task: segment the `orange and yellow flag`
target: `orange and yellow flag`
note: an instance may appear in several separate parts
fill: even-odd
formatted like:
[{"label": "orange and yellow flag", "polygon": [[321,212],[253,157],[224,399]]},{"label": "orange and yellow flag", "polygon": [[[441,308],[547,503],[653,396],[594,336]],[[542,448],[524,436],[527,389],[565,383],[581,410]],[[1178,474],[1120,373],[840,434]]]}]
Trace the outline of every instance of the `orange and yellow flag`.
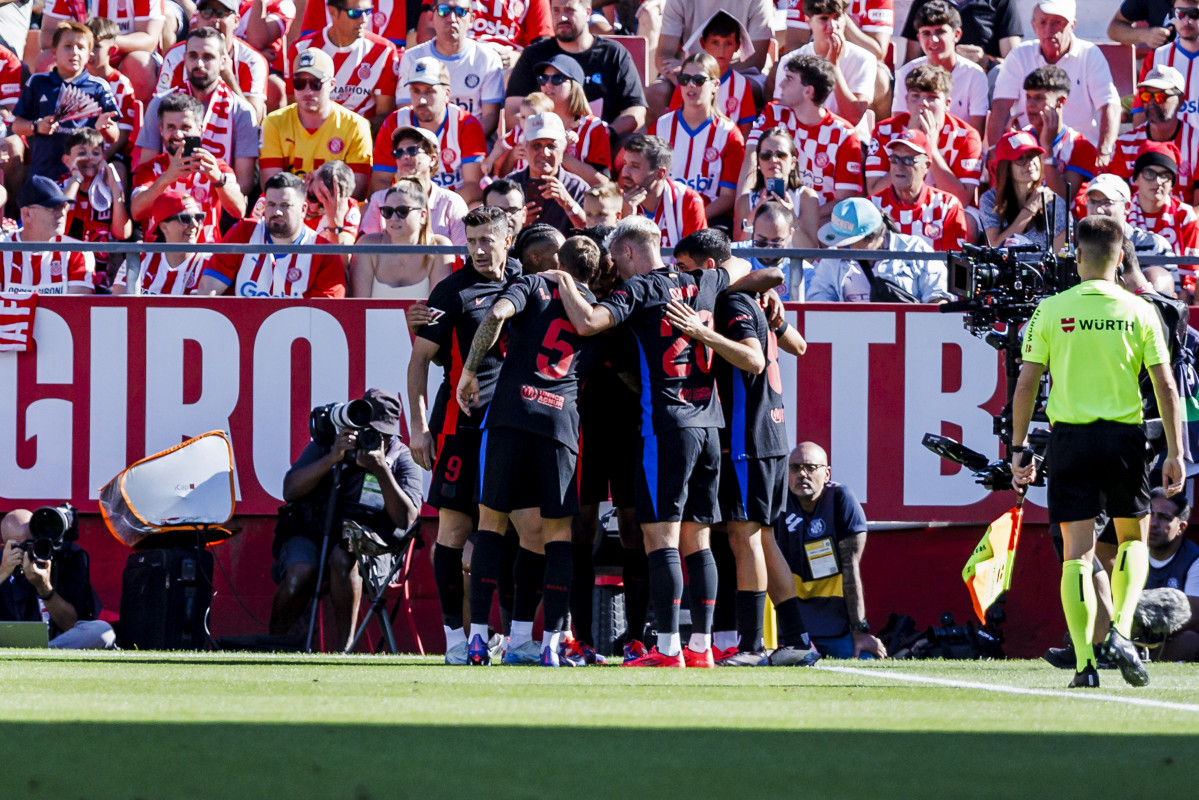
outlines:
[{"label": "orange and yellow flag", "polygon": [[1022,504],[1018,504],[991,523],[963,569],[962,575],[971,597],[974,610],[981,622],[985,622],[985,611],[1010,585],[1015,553],[1018,543],[1023,511]]}]

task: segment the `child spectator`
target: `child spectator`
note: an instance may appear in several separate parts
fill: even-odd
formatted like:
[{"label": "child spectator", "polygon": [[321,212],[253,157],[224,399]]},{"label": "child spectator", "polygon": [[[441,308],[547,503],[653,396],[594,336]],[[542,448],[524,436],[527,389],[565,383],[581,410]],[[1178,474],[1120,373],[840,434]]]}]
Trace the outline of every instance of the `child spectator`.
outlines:
[{"label": "child spectator", "polygon": [[590,189],[584,194],[582,205],[587,227],[605,226],[614,227],[622,217],[623,199],[619,189],[615,183],[606,183]]},{"label": "child spectator", "polygon": [[[202,252],[182,253],[155,253],[144,255],[137,278],[140,289],[136,292],[145,295],[181,295],[194,293],[201,274],[211,255]],[[160,241],[171,244],[195,244],[200,241],[205,215],[193,197],[173,189],[163,192],[154,202],[149,221],[146,227],[146,239]],[[119,269],[113,283],[112,293],[118,295],[130,292],[125,262]]]},{"label": "child spectator", "polygon": [[111,57],[118,52],[115,43],[118,30],[116,23],[106,16],[89,19],[87,25],[95,37],[87,68],[91,75],[106,82],[120,110],[120,115],[117,119],[118,140],[105,148],[105,159],[118,168],[122,179],[127,182],[130,171],[129,157],[131,153],[131,143],[135,140],[142,121],[142,108],[140,102],[136,99],[132,82],[110,64]]},{"label": "child spectator", "polygon": [[[87,242],[124,241],[132,236],[132,226],[126,202],[124,185],[113,167],[105,159],[103,136],[93,129],[84,128],[72,131],[66,140],[66,153],[62,159],[69,174],[62,192],[72,203],[68,216],[66,231],[68,236]],[[107,286],[109,279],[109,253],[95,253],[96,270],[95,277],[99,286]]]},{"label": "child spectator", "polygon": [[[732,64],[749,59],[753,54],[753,46],[749,39],[748,31],[742,23],[726,11],[718,10],[684,46],[684,52],[696,52],[700,50],[709,54],[717,61],[721,77],[715,105],[736,122],[744,136],[748,136],[757,113],[751,84],[743,74],[732,69]],[[669,109],[676,110],[682,107],[682,93],[680,87],[675,87]]]},{"label": "child spectator", "polygon": [[600,118],[592,114],[584,89],[585,76],[577,61],[565,54],[559,54],[536,66],[537,82],[543,92],[553,103],[552,109],[562,120],[567,131],[567,147],[562,165],[569,171],[581,177],[593,186],[606,180],[611,168],[610,135],[607,126]]},{"label": "child spectator", "polygon": [[522,99],[517,116],[517,123],[502,138],[498,140],[482,164],[483,176],[504,175],[527,168],[526,150],[523,138],[523,127],[528,118],[535,114],[553,112],[555,103],[543,92],[534,92]]},{"label": "child spectator", "polygon": [[41,29],[40,42],[44,52],[35,61],[27,52],[26,59],[35,72],[47,68],[46,51],[58,47],[58,30],[63,23],[73,22],[82,27],[90,17],[105,17],[113,20],[119,29],[114,43],[118,50],[118,66],[133,84],[138,100],[148,102],[153,92],[159,64],[156,51],[164,44],[163,28],[166,17],[163,0],[93,0],[87,3],[76,0],[49,0],[45,4]]},{"label": "child spectator", "polygon": [[[989,106],[989,88],[987,74],[982,67],[957,53],[956,45],[962,38],[962,17],[957,8],[944,0],[932,0],[913,12],[912,17],[923,56],[908,61],[896,73],[896,86],[904,86],[908,75],[916,68],[925,64],[931,64],[947,70],[952,75],[952,89],[947,110],[958,118],[968,121],[981,135]],[[900,91],[894,98],[892,114],[910,111],[904,92]]]}]

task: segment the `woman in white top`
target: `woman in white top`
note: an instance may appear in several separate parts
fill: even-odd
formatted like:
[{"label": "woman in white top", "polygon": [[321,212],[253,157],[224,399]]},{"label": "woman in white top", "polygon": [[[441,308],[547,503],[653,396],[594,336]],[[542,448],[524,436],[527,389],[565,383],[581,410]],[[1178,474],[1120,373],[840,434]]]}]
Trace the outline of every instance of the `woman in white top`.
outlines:
[{"label": "woman in white top", "polygon": [[[381,297],[403,299],[426,299],[432,287],[452,272],[454,255],[446,254],[397,253],[381,255],[357,254],[352,257],[350,265],[350,297]],[[358,241],[365,245],[389,244],[452,245],[448,238],[432,233],[424,189],[418,179],[401,178],[387,193],[378,207],[385,226],[384,232],[363,235]]]},{"label": "woman in white top", "polygon": [[[774,127],[762,133],[757,144],[757,169],[751,183],[742,183],[734,209],[734,241],[752,240],[752,228],[750,224],[755,210],[764,201],[771,200],[779,202],[797,217],[793,247],[818,248],[817,232],[820,201],[815,191],[802,185],[799,176],[797,151],[793,137],[784,127]],[[783,192],[776,191],[781,184]]]}]

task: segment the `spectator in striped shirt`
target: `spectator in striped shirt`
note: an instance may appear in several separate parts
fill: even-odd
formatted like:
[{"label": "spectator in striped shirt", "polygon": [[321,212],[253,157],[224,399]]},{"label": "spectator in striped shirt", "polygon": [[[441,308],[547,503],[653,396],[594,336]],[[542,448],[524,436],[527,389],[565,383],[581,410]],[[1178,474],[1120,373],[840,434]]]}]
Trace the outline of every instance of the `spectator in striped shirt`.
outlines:
[{"label": "spectator in striped shirt", "polygon": [[1172,246],[1175,255],[1190,256],[1199,254],[1199,223],[1194,207],[1179,200],[1172,194],[1177,181],[1179,156],[1173,143],[1148,142],[1142,148],[1134,164],[1134,185],[1136,190],[1129,213],[1128,223],[1160,235]]},{"label": "spectator in striped shirt", "polygon": [[618,182],[623,194],[623,218],[639,213],[650,218],[661,231],[661,246],[666,247],[672,246],[695,230],[708,227],[702,197],[694,190],[668,176],[673,158],[669,144],[659,137],[638,134],[629,138],[624,144],[624,160]]},{"label": "spectator in striped shirt", "polygon": [[1046,154],[1042,159],[1044,166],[1044,184],[1060,196],[1068,200],[1075,197],[1083,184],[1090,181],[1096,172],[1097,149],[1081,134],[1063,122],[1063,109],[1070,93],[1071,82],[1068,74],[1058,66],[1046,65],[1031,72],[1024,80],[1026,111],[1030,124],[1024,128],[1035,135]]},{"label": "spectator in striped shirt", "polygon": [[[147,254],[142,259],[136,282],[139,286],[135,293],[146,295],[181,295],[194,293],[201,274],[209,259],[209,254],[200,252],[187,253],[173,252]],[[165,192],[156,199],[146,228],[146,238],[172,244],[195,244],[200,241],[205,215],[194,198],[180,191],[172,189]],[[117,295],[130,293],[126,262],[121,265],[113,284],[112,293]]]},{"label": "spectator in striped shirt", "polygon": [[1131,130],[1121,134],[1116,143],[1116,153],[1109,171],[1131,182],[1135,160],[1143,145],[1148,142],[1172,142],[1180,150],[1179,179],[1174,191],[1181,201],[1195,204],[1195,171],[1199,166],[1199,129],[1187,122],[1187,115],[1182,113],[1186,86],[1184,76],[1176,68],[1159,63],[1138,83],[1138,100],[1144,110],[1145,120]]},{"label": "spectator in striped shirt", "polygon": [[130,172],[129,160],[132,139],[142,122],[140,105],[136,99],[132,82],[111,65],[110,59],[116,52],[115,41],[119,29],[114,21],[106,17],[99,17],[88,20],[87,24],[95,38],[87,69],[91,75],[107,82],[120,112],[117,124],[119,133],[117,141],[108,145],[105,151],[105,158],[117,168],[123,180],[127,183]]},{"label": "spectator in striped shirt", "polygon": [[[747,136],[758,112],[750,80],[732,68],[734,61],[743,61],[753,56],[753,47],[747,27],[730,13],[722,9],[717,11],[692,37],[683,47],[688,54],[702,51],[712,56],[717,62],[720,74],[720,82],[717,93],[717,107],[737,123],[743,135]],[[683,103],[681,89],[676,86],[670,104],[670,110],[680,109]]]},{"label": "spectator in striped shirt", "polygon": [[922,238],[935,251],[961,250],[963,244],[974,242],[978,230],[968,231],[967,216],[960,202],[952,194],[926,185],[925,178],[929,170],[931,148],[925,132],[909,128],[887,144],[890,167],[890,185],[870,198],[875,205],[896,224],[898,232]]}]

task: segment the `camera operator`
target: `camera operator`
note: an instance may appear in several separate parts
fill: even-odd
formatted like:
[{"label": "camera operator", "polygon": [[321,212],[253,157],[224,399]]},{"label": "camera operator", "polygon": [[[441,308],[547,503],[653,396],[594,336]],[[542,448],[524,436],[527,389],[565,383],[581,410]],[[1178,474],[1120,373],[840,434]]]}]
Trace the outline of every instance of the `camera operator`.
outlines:
[{"label": "camera operator", "polygon": [[[343,521],[350,520],[369,528],[385,540],[409,527],[417,518],[422,501],[420,472],[399,435],[400,402],[392,392],[371,388],[361,398],[371,406],[369,429],[342,428],[330,447],[310,441],[284,478],[283,492],[286,502],[272,547],[275,560],[270,574],[278,586],[272,602],[271,634],[284,636],[306,607],[315,589],[326,510],[335,465],[342,465],[337,502],[338,506],[331,529],[328,561],[329,587],[340,650],[348,646],[353,637],[362,591],[362,575],[342,533]],[[372,575],[386,575],[393,555],[377,556],[371,566]],[[368,437],[371,428],[381,434],[381,441],[373,450],[359,448],[359,439]]]},{"label": "camera operator", "polygon": [[29,522],[33,515],[27,509],[17,509],[7,514],[0,523],[0,536],[3,542],[3,556],[0,560],[0,621],[45,621],[49,627],[49,647],[71,649],[115,649],[115,633],[108,623],[94,619],[101,605],[90,583],[88,554],[74,542],[63,542],[50,559],[38,561],[30,551],[33,538]]}]

